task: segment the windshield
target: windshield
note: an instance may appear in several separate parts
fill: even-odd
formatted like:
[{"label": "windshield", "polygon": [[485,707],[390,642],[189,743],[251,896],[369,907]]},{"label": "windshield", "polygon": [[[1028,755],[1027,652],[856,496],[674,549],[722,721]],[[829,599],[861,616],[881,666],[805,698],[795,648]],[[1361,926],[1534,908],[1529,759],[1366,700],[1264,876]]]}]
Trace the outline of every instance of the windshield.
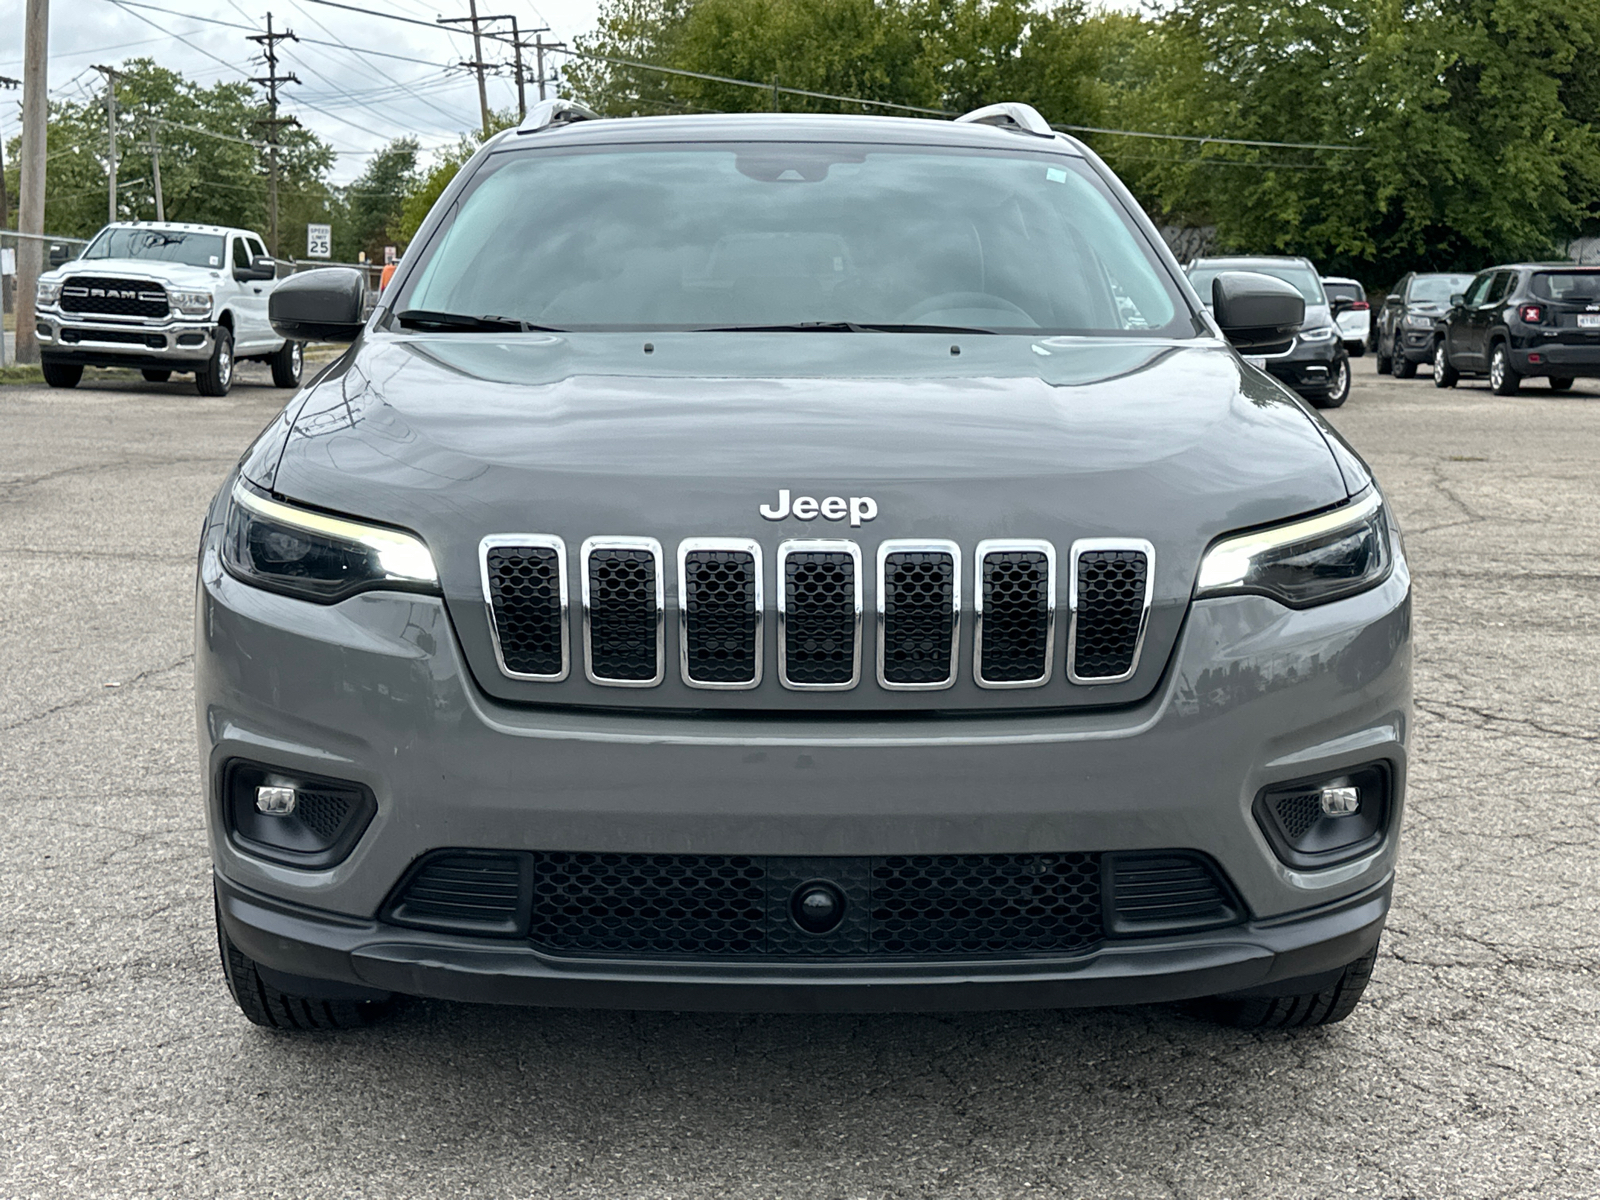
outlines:
[{"label": "windshield", "polygon": [[1288,283],[1296,288],[1308,305],[1327,305],[1321,281],[1315,272],[1303,266],[1273,260],[1247,261],[1235,263],[1198,265],[1190,269],[1189,278],[1193,287],[1206,303],[1210,303],[1213,281],[1218,274],[1226,272],[1246,272],[1264,274]]},{"label": "windshield", "polygon": [[1474,276],[1467,274],[1432,274],[1416,276],[1410,284],[1405,298],[1407,303],[1443,307],[1448,306],[1451,295],[1463,294],[1472,283]]},{"label": "windshield", "polygon": [[1600,301],[1600,271],[1575,271],[1571,272],[1541,272],[1534,275],[1531,282],[1531,290],[1536,297],[1553,301],[1592,302]]},{"label": "windshield", "polygon": [[125,228],[113,227],[102,231],[81,257],[85,259],[127,258],[179,263],[197,267],[221,267],[223,260],[223,239],[221,235],[142,228]]},{"label": "windshield", "polygon": [[617,330],[754,328],[813,324],[977,329],[991,332],[1066,333],[1192,332],[1177,291],[1125,214],[1080,159],[1060,155],[818,143],[617,146],[503,154],[481,175],[395,305],[396,311],[495,319],[557,329]]}]

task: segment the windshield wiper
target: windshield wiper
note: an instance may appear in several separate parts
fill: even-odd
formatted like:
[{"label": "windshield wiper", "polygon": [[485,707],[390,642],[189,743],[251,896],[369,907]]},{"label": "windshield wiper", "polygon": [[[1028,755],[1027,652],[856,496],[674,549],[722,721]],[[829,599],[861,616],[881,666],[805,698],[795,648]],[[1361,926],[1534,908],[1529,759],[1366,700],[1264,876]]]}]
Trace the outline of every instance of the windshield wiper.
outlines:
[{"label": "windshield wiper", "polygon": [[995,334],[994,330],[984,328],[930,324],[864,323],[845,321],[807,321],[785,324],[763,325],[741,325],[697,328],[692,332],[848,332],[907,333],[920,332],[970,334]]},{"label": "windshield wiper", "polygon": [[568,332],[558,328],[532,324],[520,319],[494,315],[475,316],[414,309],[396,313],[396,319],[403,325],[415,328],[472,332]]}]

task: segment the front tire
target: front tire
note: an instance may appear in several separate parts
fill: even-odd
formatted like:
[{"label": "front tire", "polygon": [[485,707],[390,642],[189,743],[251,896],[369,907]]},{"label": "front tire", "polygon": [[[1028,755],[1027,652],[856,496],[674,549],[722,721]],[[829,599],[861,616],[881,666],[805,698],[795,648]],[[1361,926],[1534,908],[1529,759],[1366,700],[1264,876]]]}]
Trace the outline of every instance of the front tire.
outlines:
[{"label": "front tire", "polygon": [[1321,409],[1333,409],[1341,407],[1348,398],[1351,386],[1351,371],[1348,356],[1341,354],[1335,360],[1330,369],[1330,381],[1327,393],[1320,398],[1312,401],[1314,407]]},{"label": "front tire", "polygon": [[1445,341],[1441,338],[1435,342],[1433,361],[1433,383],[1436,388],[1453,388],[1459,380],[1459,373],[1449,363]]},{"label": "front tire", "polygon": [[1403,351],[1396,353],[1393,359],[1391,370],[1391,374],[1393,378],[1402,380],[1414,378],[1417,373],[1418,365],[1406,357]]},{"label": "front tire", "polygon": [[1375,945],[1366,954],[1343,968],[1331,983],[1315,991],[1295,994],[1264,996],[1241,995],[1212,997],[1199,1003],[1201,1014],[1220,1023],[1246,1029],[1276,1029],[1303,1028],[1334,1024],[1350,1016],[1368,985],[1379,947]]},{"label": "front tire", "polygon": [[167,369],[142,369],[141,374],[146,381],[153,383],[165,383],[170,379],[172,372]]},{"label": "front tire", "polygon": [[231,388],[234,370],[233,339],[230,331],[220,326],[216,331],[213,352],[206,364],[195,372],[197,390],[202,396],[215,397],[226,396]]},{"label": "front tire", "polygon": [[1571,377],[1549,377],[1547,381],[1549,388],[1553,391],[1562,392],[1569,391],[1575,383],[1575,379]]},{"label": "front tire", "polygon": [[41,369],[46,383],[52,388],[75,388],[81,380],[84,369],[82,365],[77,364],[44,362]]},{"label": "front tire", "polygon": [[1489,379],[1492,390],[1496,395],[1507,396],[1516,394],[1520,388],[1522,376],[1512,367],[1506,342],[1497,342],[1492,350],[1489,371]]},{"label": "front tire", "polygon": [[280,388],[294,388],[299,386],[303,371],[303,342],[285,340],[283,346],[269,358],[274,386]]}]

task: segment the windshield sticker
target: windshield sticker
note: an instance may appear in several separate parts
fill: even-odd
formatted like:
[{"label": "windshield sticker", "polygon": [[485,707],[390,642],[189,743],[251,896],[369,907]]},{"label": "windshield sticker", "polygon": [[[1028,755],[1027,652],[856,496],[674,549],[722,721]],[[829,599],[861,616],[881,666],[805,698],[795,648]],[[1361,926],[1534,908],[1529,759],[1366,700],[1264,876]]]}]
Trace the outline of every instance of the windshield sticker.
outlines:
[{"label": "windshield sticker", "polygon": [[1057,183],[1065,183],[1067,179],[1067,173],[1063,170],[1055,168],[1047,168],[1046,175],[1047,181]]},{"label": "windshield sticker", "polygon": [[215,267],[219,265],[219,258],[215,255],[209,255],[209,265]]}]

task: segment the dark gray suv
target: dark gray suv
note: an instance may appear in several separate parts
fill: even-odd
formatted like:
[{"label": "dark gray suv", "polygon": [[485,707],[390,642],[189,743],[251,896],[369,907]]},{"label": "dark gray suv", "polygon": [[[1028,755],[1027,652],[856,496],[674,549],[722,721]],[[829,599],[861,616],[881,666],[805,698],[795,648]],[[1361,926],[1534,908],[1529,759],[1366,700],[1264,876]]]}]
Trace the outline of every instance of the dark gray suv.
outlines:
[{"label": "dark gray suv", "polygon": [[1304,321],[1305,299],[1278,279],[1223,272],[1208,315],[1132,197],[1093,153],[1016,104],[950,122],[786,114],[605,120],[553,101],[481,149],[437,203],[370,318],[359,274],[334,268],[293,277],[272,296],[281,335],[352,342],[264,431],[220,488],[205,525],[198,575],[196,694],[220,945],[231,992],[250,1020],[286,1029],[370,1021],[397,994],[487,1002],[681,1009],[885,1010],[1060,1006],[1201,999],[1220,1017],[1249,1025],[1310,1025],[1344,1018],[1367,983],[1388,909],[1404,799],[1410,722],[1410,581],[1398,529],[1367,467],[1332,429],[1239,355],[1283,346]]}]

